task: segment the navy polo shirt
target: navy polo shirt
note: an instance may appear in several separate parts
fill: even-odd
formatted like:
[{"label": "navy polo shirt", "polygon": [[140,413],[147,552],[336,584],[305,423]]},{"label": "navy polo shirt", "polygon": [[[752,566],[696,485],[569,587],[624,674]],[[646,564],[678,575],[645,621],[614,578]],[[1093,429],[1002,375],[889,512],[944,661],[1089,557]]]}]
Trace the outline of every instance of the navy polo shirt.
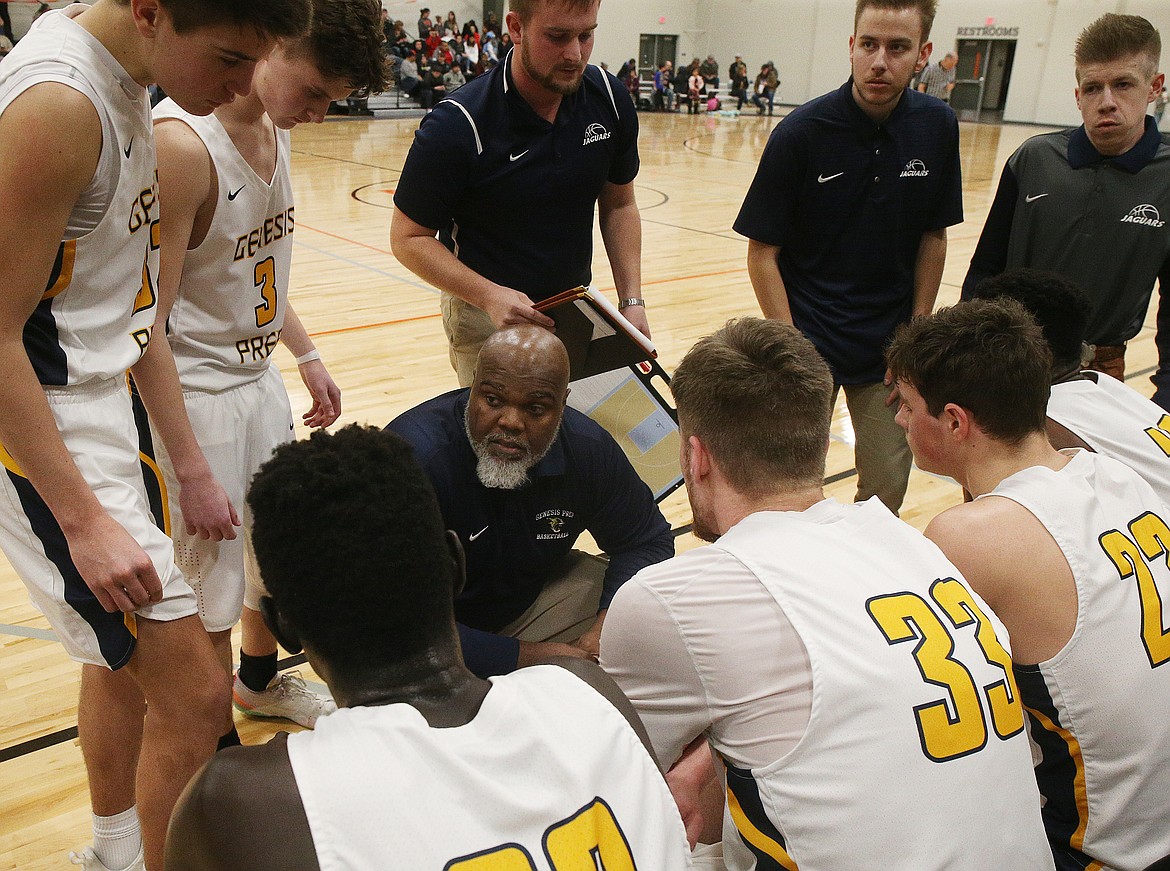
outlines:
[{"label": "navy polo shirt", "polygon": [[492,634],[521,615],[538,596],[547,577],[569,553],[580,534],[587,529],[609,560],[598,610],[606,609],[618,588],[643,567],[668,559],[674,554],[673,536],[651,493],[610,434],[582,413],[566,407],[559,433],[546,456],[530,470],[530,484],[517,490],[491,489],[481,484],[476,474],[477,460],[466,435],[464,420],[469,389],[445,393],[400,415],[386,427],[412,443],[416,458],[433,483],[446,526],[458,535],[467,556],[467,582],[454,604],[466,663],[481,677],[515,669],[520,643],[514,639]]},{"label": "navy polo shirt", "polygon": [[504,63],[471,81],[439,104],[421,121],[394,195],[395,206],[418,224],[438,231],[439,239],[469,268],[492,281],[517,290],[537,301],[590,282],[595,205],[606,181],[622,185],[633,181],[639,168],[637,115],[626,88],[611,75],[593,66],[587,66],[580,89],[562,99],[554,124],[538,116],[515,88],[510,67],[516,52],[510,52]]},{"label": "navy polo shirt", "polygon": [[885,374],[884,347],[897,325],[908,319],[912,308],[916,256],[923,233],[958,224],[963,220],[958,127],[954,113],[943,101],[907,89],[888,119],[877,125],[854,102],[851,79],[840,88],[794,110],[773,130],[733,229],[763,244],[779,246],[779,263],[795,325],[815,344],[841,385],[879,382]]}]

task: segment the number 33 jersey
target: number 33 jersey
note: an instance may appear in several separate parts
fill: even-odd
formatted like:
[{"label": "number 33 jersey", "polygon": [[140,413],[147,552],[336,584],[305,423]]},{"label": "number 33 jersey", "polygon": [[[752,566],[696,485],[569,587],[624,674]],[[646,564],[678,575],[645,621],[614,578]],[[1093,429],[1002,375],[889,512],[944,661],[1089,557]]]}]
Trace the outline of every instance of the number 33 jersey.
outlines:
[{"label": "number 33 jersey", "polygon": [[215,115],[192,116],[167,98],[154,109],[154,120],[176,118],[187,124],[204,142],[214,167],[218,188],[214,214],[204,240],[186,253],[179,292],[168,319],[169,338],[183,389],[218,392],[252,382],[263,374],[280,337],[286,310],[294,224],[293,196],[290,173],[290,132],[276,128],[276,163],[271,181],[261,178],[244,159]]},{"label": "number 33 jersey", "polygon": [[724,845],[729,868],[818,870],[876,868],[901,871],[1012,869],[1016,871],[1050,871],[1054,865],[1044,833],[1019,694],[1015,686],[1003,626],[938,549],[913,528],[893,516],[876,498],[855,506],[824,502],[801,514],[767,512],[749,515],[714,545],[733,554],[770,593],[803,641],[812,675],[812,700],[807,728],[794,748],[772,763],[747,771],[728,765],[728,816],[755,862]]}]

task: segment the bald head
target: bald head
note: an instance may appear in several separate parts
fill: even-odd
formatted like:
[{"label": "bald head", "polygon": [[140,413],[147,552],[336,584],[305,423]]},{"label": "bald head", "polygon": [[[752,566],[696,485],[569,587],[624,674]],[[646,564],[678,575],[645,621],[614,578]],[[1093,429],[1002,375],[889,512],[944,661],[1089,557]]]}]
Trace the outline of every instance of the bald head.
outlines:
[{"label": "bald head", "polygon": [[507,327],[496,332],[485,343],[478,358],[475,376],[468,399],[465,421],[468,438],[478,459],[477,474],[484,485],[492,488],[513,489],[524,485],[528,479],[527,471],[546,454],[557,436],[568,393],[569,361],[564,345],[549,330],[533,325]]},{"label": "bald head", "polygon": [[489,371],[545,381],[550,389],[558,395],[563,394],[567,388],[569,375],[569,361],[567,352],[562,342],[549,330],[533,325],[517,325],[502,328],[491,335],[485,342],[478,357],[475,378],[477,384],[482,375]]}]

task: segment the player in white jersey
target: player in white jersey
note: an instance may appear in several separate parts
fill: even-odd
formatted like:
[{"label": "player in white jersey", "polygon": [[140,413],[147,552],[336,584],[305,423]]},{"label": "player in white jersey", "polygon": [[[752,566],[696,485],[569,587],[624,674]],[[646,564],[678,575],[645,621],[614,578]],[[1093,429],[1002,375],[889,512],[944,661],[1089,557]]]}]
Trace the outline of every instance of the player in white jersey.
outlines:
[{"label": "player in white jersey", "polygon": [[78,725],[94,813],[95,844],[75,858],[90,869],[161,866],[164,833],[172,805],[183,783],[214,748],[218,708],[228,689],[216,676],[213,652],[195,619],[195,600],[173,560],[168,541],[152,523],[125,382],[126,369],[140,366],[143,394],[151,406],[180,408],[160,428],[171,449],[184,457],[181,498],[188,521],[209,536],[233,535],[231,506],[197,450],[185,419],[173,368],[145,366],[140,358],[150,339],[157,282],[159,208],[155,186],[155,156],[145,84],[158,81],[187,109],[206,112],[249,88],[254,64],[271,46],[272,36],[293,34],[307,26],[307,3],[268,0],[244,5],[218,0],[101,0],[43,16],[0,66],[0,267],[0,439],[4,468],[0,523],[3,548],[71,656],[83,663]]},{"label": "player in white jersey", "polygon": [[436,496],[407,442],[394,433],[350,426],[333,435],[319,430],[303,441],[282,445],[257,476],[249,493],[256,552],[269,592],[261,601],[263,614],[286,650],[303,650],[342,706],[307,732],[217,754],[177,806],[167,846],[167,871],[238,868],[254,871],[342,871],[520,869],[547,871],[592,868],[674,871],[691,867],[685,831],[667,786],[647,750],[637,717],[609,679],[590,661],[561,659],[486,681],[475,676],[462,664],[452,602],[464,579],[462,546],[454,532],[445,532]]},{"label": "player in white jersey", "polygon": [[639,711],[661,762],[672,763],[698,735],[709,741],[727,770],[722,857],[731,871],[768,868],[833,869],[1051,869],[1024,729],[1024,718],[998,621],[936,547],[874,499],[853,506],[824,498],[822,484],[834,386],[827,366],[797,329],[774,321],[742,318],[700,342],[685,356],[672,381],[683,439],[681,460],[698,536],[714,543],[643,570],[619,591],[609,610],[600,642],[600,662]]},{"label": "player in white jersey", "polygon": [[[276,446],[294,437],[292,415],[281,374],[270,358],[279,341],[291,351],[314,403],[303,419],[311,427],[329,426],[341,414],[340,393],[287,299],[295,218],[290,167],[290,128],[303,121],[323,121],[330,101],[345,99],[353,90],[379,91],[386,85],[378,0],[314,0],[312,30],[300,39],[283,41],[258,66],[253,91],[201,118],[166,100],[153,110],[159,155],[159,181],[167,216],[163,226],[157,329],[165,330],[175,359],[189,417],[202,450],[235,505],[243,509],[243,537],[233,540],[206,540],[187,530],[172,510],[171,528],[177,557],[195,589],[202,618],[226,670],[231,671],[230,630],[243,615],[240,674],[235,683],[236,707],[250,716],[287,717],[309,727],[333,702],[313,693],[294,674],[277,675],[277,646],[257,611],[261,586],[250,551],[250,520],[242,502],[248,481]],[[164,445],[159,445],[159,463],[170,486],[174,467]],[[221,745],[239,742],[228,710]]]},{"label": "player in white jersey", "polygon": [[976,498],[936,516],[926,531],[1003,620],[1012,640],[1015,673],[1037,751],[1036,775],[1044,801],[1043,817],[1058,869],[1140,871],[1170,852],[1170,667],[1170,638],[1163,604],[1170,596],[1170,569],[1167,565],[1170,510],[1136,472],[1111,458],[1083,450],[1056,451],[1046,439],[1045,416],[1051,357],[1039,328],[1018,301],[995,299],[964,303],[903,327],[889,348],[889,361],[903,399],[899,415],[920,468],[954,477]]},{"label": "player in white jersey", "polygon": [[1021,303],[1040,325],[1053,358],[1050,394],[1047,407],[1049,441],[1057,448],[1080,447],[1118,459],[1139,473],[1164,501],[1170,504],[1170,418],[1163,409],[1118,379],[1101,377],[1101,373],[1082,369],[1083,361],[1093,356],[1084,339],[1091,306],[1084,292],[1058,274],[1018,268],[981,282],[975,289],[972,299],[1012,298]]}]

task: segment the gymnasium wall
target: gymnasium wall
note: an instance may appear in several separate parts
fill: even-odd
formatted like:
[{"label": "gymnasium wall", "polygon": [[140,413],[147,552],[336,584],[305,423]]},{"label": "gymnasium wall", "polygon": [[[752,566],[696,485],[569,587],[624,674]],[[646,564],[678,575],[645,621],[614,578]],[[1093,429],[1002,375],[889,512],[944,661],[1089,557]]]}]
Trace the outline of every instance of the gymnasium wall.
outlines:
[{"label": "gymnasium wall", "polygon": [[[848,38],[852,30],[853,4],[850,0],[603,0],[593,60],[607,62],[614,71],[623,60],[637,54],[639,33],[678,34],[680,63],[712,53],[720,65],[721,77],[736,53],[742,54],[753,76],[765,60],[774,60],[782,78],[776,101],[794,106],[840,85],[849,75]],[[1083,27],[1106,12],[1144,15],[1158,28],[1163,38],[1162,69],[1170,68],[1170,3],[1165,0],[941,0],[932,31],[935,60],[954,47],[960,28],[982,27],[993,17],[997,28],[1018,28],[1017,47],[1005,111],[1005,121],[1061,125],[1081,122],[1073,97],[1075,82],[1072,55],[1075,38]]]}]

